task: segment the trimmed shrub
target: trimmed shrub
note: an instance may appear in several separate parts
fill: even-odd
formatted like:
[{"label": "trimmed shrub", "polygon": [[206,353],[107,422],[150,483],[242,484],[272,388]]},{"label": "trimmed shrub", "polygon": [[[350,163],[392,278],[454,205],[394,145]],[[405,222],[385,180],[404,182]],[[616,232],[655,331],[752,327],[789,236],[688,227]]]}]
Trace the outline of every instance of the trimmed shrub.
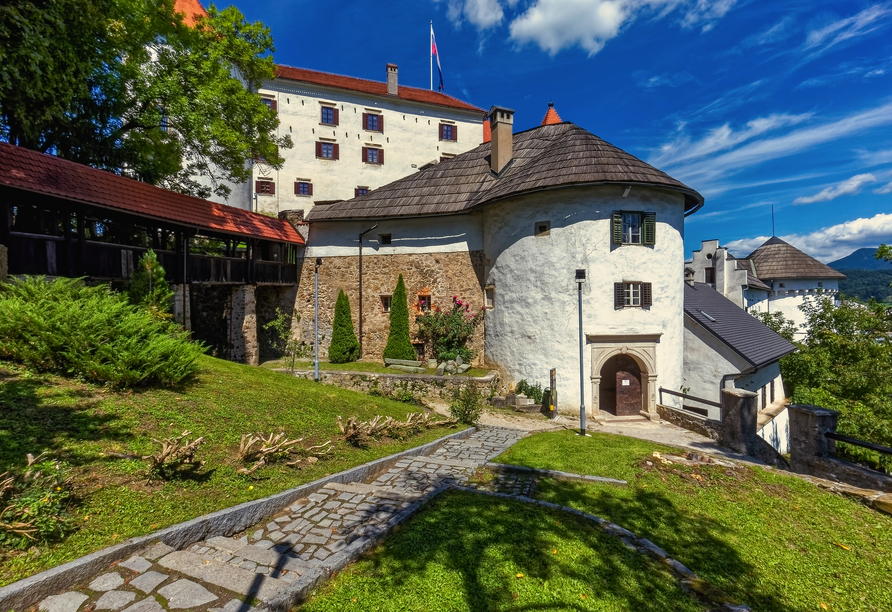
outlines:
[{"label": "trimmed shrub", "polygon": [[128,294],[131,304],[143,307],[155,317],[165,319],[171,318],[170,311],[172,298],[174,294],[166,280],[166,272],[152,249],[148,249],[146,253],[140,258],[129,283]]},{"label": "trimmed shrub", "polygon": [[462,423],[472,425],[476,423],[482,410],[482,400],[479,392],[475,384],[468,382],[455,391],[452,402],[450,406],[450,413],[452,418]]},{"label": "trimmed shrub", "polygon": [[414,360],[418,357],[412,344],[409,332],[408,305],[403,277],[400,273],[391,301],[390,322],[389,336],[386,347],[383,353],[383,358],[410,360]]},{"label": "trimmed shrub", "polygon": [[334,363],[346,363],[356,361],[359,357],[360,347],[354,331],[348,296],[340,289],[336,303],[331,344],[329,348],[329,362]]},{"label": "trimmed shrub", "polygon": [[202,344],[190,341],[189,334],[173,323],[153,317],[147,310],[129,304],[126,296],[112,292],[107,286],[87,286],[79,279],[60,278],[49,282],[42,277],[26,277],[0,286],[0,358],[18,362],[38,371],[54,372],[116,387],[130,387],[177,383],[197,370],[195,359],[206,350]]}]

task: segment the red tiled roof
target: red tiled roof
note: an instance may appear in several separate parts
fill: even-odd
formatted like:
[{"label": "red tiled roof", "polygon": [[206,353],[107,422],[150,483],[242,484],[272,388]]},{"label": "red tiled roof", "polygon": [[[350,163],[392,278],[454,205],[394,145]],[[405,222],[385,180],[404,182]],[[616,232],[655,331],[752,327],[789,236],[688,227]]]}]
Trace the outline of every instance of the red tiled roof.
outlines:
[{"label": "red tiled roof", "polygon": [[556,124],[561,123],[562,120],[555,109],[553,102],[550,102],[546,113],[540,125],[541,126]]},{"label": "red tiled roof", "polygon": [[145,183],[46,154],[0,142],[0,185],[125,212],[143,217],[216,232],[304,245],[304,240],[293,227],[286,221],[162,189]]},{"label": "red tiled roof", "polygon": [[[387,97],[387,82],[380,82],[306,69],[276,65],[276,77],[283,79],[298,81]],[[398,98],[404,100],[454,108],[484,114],[484,110],[445,94],[413,87],[400,85],[398,89]]]},{"label": "red tiled roof", "polygon": [[174,7],[174,12],[184,14],[183,22],[190,27],[195,27],[199,17],[206,17],[209,15],[198,0],[175,0]]}]

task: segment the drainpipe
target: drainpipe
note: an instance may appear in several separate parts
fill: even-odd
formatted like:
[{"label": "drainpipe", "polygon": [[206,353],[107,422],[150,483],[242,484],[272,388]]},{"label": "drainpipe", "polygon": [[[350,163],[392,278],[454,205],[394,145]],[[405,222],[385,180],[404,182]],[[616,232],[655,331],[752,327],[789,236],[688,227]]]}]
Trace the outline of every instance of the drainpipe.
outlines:
[{"label": "drainpipe", "polygon": [[363,297],[362,282],[363,278],[362,273],[362,240],[364,235],[378,227],[378,222],[375,225],[359,234],[359,261],[358,265],[359,285],[359,299],[358,303],[359,321],[359,357],[362,358],[363,354]]}]

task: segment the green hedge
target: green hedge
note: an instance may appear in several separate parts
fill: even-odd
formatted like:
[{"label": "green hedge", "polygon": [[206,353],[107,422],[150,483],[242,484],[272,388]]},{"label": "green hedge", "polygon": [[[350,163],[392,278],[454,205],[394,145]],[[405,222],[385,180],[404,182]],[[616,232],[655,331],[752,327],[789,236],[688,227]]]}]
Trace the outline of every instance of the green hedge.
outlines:
[{"label": "green hedge", "polygon": [[329,362],[334,363],[346,363],[355,361],[359,358],[360,346],[354,331],[351,312],[348,298],[344,291],[340,290],[336,301],[331,344],[329,348]]},{"label": "green hedge", "polygon": [[415,360],[417,355],[410,338],[409,325],[408,304],[403,276],[400,274],[391,300],[390,325],[388,340],[383,353],[384,358],[408,360]]},{"label": "green hedge", "polygon": [[0,358],[18,362],[36,370],[62,374],[116,387],[130,387],[174,384],[197,371],[195,359],[206,350],[203,345],[190,341],[189,334],[173,323],[153,317],[146,309],[130,305],[126,296],[113,292],[106,286],[85,286],[80,278],[47,280],[42,277],[26,277],[0,286]]}]

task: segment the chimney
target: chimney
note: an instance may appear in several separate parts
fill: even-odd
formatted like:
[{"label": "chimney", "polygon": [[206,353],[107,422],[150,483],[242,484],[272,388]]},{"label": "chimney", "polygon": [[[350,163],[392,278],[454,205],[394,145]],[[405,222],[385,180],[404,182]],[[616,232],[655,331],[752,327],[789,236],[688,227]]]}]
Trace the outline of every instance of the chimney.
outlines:
[{"label": "chimney", "polygon": [[394,97],[398,96],[398,67],[396,64],[388,63],[386,67],[387,73],[387,94]]},{"label": "chimney", "polygon": [[489,117],[491,132],[491,153],[490,160],[491,170],[497,174],[505,168],[513,158],[513,118],[514,110],[503,107],[493,106],[489,112]]}]

